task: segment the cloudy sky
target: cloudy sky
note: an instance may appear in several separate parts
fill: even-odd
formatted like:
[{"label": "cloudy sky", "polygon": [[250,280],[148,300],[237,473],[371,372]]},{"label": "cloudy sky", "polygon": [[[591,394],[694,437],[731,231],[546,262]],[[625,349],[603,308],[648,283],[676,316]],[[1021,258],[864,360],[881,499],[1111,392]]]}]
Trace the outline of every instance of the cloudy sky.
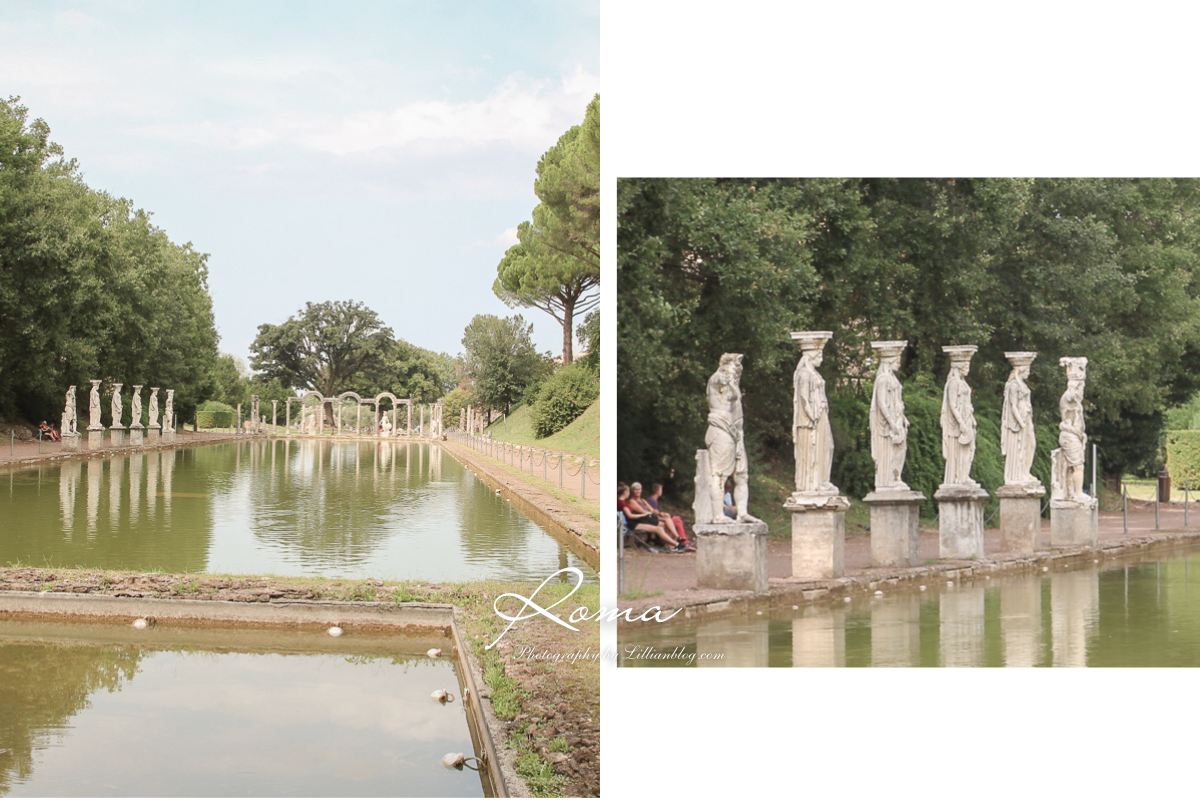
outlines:
[{"label": "cloudy sky", "polygon": [[244,358],[260,324],[282,322],[309,301],[352,299],[365,302],[403,339],[434,350],[459,353],[463,328],[476,313],[522,314],[533,323],[538,350],[561,351],[561,330],[550,316],[535,309],[509,310],[491,291],[496,265],[537,202],[532,189],[537,160],[569,127],[582,121],[587,103],[599,89],[599,2],[210,2],[201,3],[123,1],[0,4],[0,94],[20,96],[32,118],[44,118],[68,156],[77,159],[90,186],[126,198],[148,211],[173,240],[209,253],[210,285],[222,350]]}]

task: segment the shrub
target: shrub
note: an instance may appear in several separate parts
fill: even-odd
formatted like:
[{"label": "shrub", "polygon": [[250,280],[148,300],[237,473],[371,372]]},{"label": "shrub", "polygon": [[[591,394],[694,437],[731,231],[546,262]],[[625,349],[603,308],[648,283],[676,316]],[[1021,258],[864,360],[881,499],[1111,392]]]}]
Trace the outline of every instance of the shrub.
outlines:
[{"label": "shrub", "polygon": [[1200,480],[1200,430],[1177,430],[1166,432],[1167,466],[1173,482],[1181,486],[1186,479],[1190,487],[1196,486]]},{"label": "shrub", "polygon": [[544,382],[536,400],[531,409],[531,423],[535,438],[545,438],[563,429],[580,416],[599,396],[599,375],[582,362],[575,362],[557,371]]},{"label": "shrub", "polygon": [[231,410],[197,410],[196,415],[197,427],[203,429],[233,427],[235,424],[235,411]]}]

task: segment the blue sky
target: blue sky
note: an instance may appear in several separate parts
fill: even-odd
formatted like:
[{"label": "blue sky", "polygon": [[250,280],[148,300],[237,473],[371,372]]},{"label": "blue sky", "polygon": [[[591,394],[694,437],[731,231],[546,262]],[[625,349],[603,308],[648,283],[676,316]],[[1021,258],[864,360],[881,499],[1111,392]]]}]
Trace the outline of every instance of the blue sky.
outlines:
[{"label": "blue sky", "polygon": [[43,117],[68,156],[77,159],[90,187],[132,199],[175,241],[209,254],[210,285],[222,350],[244,358],[260,324],[282,322],[309,301],[357,299],[376,311],[398,336],[422,347],[458,354],[463,329],[476,313],[521,314],[533,324],[538,350],[561,351],[561,330],[550,316],[535,309],[509,310],[491,291],[496,265],[537,202],[532,188],[538,159],[570,126],[581,122],[589,99],[599,91],[599,2],[123,2],[0,3],[0,94],[20,95],[32,118]]}]

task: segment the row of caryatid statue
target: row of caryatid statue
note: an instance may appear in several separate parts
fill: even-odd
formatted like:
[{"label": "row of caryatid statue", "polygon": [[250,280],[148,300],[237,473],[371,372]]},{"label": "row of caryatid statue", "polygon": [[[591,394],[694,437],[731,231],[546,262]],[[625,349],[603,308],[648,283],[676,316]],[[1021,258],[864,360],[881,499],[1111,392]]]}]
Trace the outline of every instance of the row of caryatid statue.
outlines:
[{"label": "row of caryatid statue", "polygon": [[[143,444],[142,433],[148,429],[151,442],[156,441],[160,431],[164,438],[173,439],[174,432],[173,389],[166,390],[165,406],[161,424],[159,420],[158,387],[151,387],[147,427],[142,424],[142,385],[134,385],[131,407],[130,443],[135,446]],[[80,449],[76,403],[76,386],[72,385],[67,392],[60,426],[64,449]],[[103,445],[103,427],[101,420],[100,380],[91,380],[91,389],[89,399],[89,448],[95,449]],[[110,432],[113,446],[123,446],[125,427],[122,423],[123,406],[120,392],[124,384],[114,383],[112,387]]]},{"label": "row of caryatid statue", "polygon": [[[698,451],[695,514],[698,538],[710,546],[711,558],[700,547],[700,586],[766,589],[765,525],[748,513],[748,473],[743,435],[740,384],[742,355],[726,353],[707,385],[709,409],[706,449]],[[793,578],[835,578],[844,575],[844,512],[850,503],[830,481],[834,444],[824,380],[818,372],[830,331],[792,332],[802,351],[794,376],[793,438],[795,461],[795,490],[784,505],[793,515]],[[911,490],[902,478],[909,428],[897,373],[907,341],[873,341],[879,362],[869,416],[876,489],[863,500],[871,507],[872,556],[876,566],[914,566],[919,564],[919,507],[925,496]],[[944,346],[950,361],[941,414],[945,478],[934,497],[939,501],[939,553],[941,558],[983,558],[984,552],[983,488],[969,476],[976,449],[977,427],[967,379],[976,345]],[[1005,461],[1005,485],[997,491],[1001,506],[1001,530],[1005,549],[1030,553],[1039,546],[1041,484],[1030,472],[1036,446],[1030,391],[1025,381],[1036,352],[1008,352],[1012,370],[1005,388],[1001,446]],[[1082,491],[1086,437],[1082,406],[1087,358],[1065,357],[1059,360],[1067,374],[1067,388],[1060,402],[1060,447],[1052,452],[1051,544],[1097,544],[1097,502]],[[734,514],[725,515],[724,486],[732,476]],[[734,529],[749,534],[738,544]]]}]

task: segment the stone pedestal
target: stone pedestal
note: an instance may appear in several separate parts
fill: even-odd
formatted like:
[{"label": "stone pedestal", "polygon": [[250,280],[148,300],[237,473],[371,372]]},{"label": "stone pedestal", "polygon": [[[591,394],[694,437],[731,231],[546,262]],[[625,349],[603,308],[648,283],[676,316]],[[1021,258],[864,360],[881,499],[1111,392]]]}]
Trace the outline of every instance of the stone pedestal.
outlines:
[{"label": "stone pedestal", "polygon": [[163,431],[161,437],[162,443],[174,443],[176,440],[176,430],[171,430],[169,431]]},{"label": "stone pedestal", "polygon": [[78,453],[82,451],[82,436],[77,433],[73,434],[67,433],[62,435],[61,451]]},{"label": "stone pedestal", "polygon": [[769,591],[768,572],[767,524],[763,522],[735,522],[727,523],[702,523],[694,526],[697,542],[697,584],[700,588],[750,590],[760,594]]},{"label": "stone pedestal", "polygon": [[836,494],[794,493],[783,506],[792,513],[792,577],[804,580],[836,579],[844,576],[845,511],[849,506],[849,499]]},{"label": "stone pedestal", "polygon": [[144,438],[144,428],[141,426],[131,426],[130,431],[130,438],[129,445],[135,447],[142,446]]},{"label": "stone pedestal", "polygon": [[1005,552],[1024,553],[1033,553],[1039,549],[1041,524],[1041,498],[1045,493],[1044,487],[1038,483],[1026,485],[1006,485],[997,489],[996,494],[1000,502],[1000,519],[1001,547]]},{"label": "stone pedestal", "polygon": [[1084,545],[1094,547],[1098,545],[1098,502],[1095,498],[1085,497],[1078,501],[1052,500],[1050,505],[1051,521],[1051,546],[1059,546]]},{"label": "stone pedestal", "polygon": [[871,553],[873,566],[908,567],[920,565],[919,547],[920,543],[919,519],[921,503],[927,498],[919,492],[908,490],[884,490],[870,493],[864,499],[871,509]]},{"label": "stone pedestal", "polygon": [[939,557],[943,559],[982,559],[984,555],[984,525],[983,502],[989,495],[982,487],[975,486],[942,484],[934,495],[939,504]]},{"label": "stone pedestal", "polygon": [[110,427],[109,431],[110,435],[110,447],[121,447],[125,446],[125,432],[124,428]]},{"label": "stone pedestal", "polygon": [[160,440],[160,430],[156,427],[151,427],[146,429],[146,442],[151,445],[158,444]]},{"label": "stone pedestal", "polygon": [[88,443],[88,450],[98,450],[104,448],[104,438],[103,429],[93,429],[89,428],[87,441]]}]

